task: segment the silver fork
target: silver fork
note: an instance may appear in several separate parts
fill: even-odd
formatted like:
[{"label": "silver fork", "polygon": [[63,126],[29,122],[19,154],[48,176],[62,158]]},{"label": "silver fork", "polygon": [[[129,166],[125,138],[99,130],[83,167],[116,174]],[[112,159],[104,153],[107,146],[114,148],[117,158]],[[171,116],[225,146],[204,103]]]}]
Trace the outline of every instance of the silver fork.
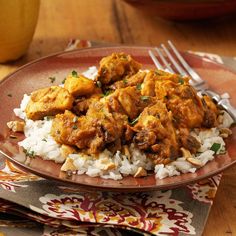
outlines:
[{"label": "silver fork", "polygon": [[[176,73],[176,72],[183,76],[187,76],[190,77],[190,83],[196,90],[201,92],[203,94],[209,95],[214,100],[221,106],[230,114],[234,121],[235,123],[236,121],[236,110],[230,103],[229,99],[225,98],[223,98],[218,94],[214,91],[210,90],[207,84],[186,61],[181,55],[171,41],[168,41],[168,44],[171,50],[167,49],[167,47],[163,44],[161,44],[162,51],[158,48],[154,48],[160,59],[159,61],[155,55],[154,55],[153,51],[149,50],[149,54],[155,65],[158,69],[165,70],[171,73]],[[166,56],[163,55],[162,50],[165,52]],[[175,59],[176,56],[178,60]]]}]

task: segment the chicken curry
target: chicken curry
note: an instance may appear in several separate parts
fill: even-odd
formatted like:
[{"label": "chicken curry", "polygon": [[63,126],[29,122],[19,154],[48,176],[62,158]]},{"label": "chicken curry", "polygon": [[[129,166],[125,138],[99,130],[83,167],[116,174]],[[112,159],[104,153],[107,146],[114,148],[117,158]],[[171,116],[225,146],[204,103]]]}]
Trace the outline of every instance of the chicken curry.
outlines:
[{"label": "chicken curry", "polygon": [[180,156],[182,148],[189,150],[192,154],[196,153],[200,146],[198,140],[190,134],[193,128],[209,128],[217,126],[218,109],[209,96],[200,97],[195,90],[189,83],[189,79],[176,74],[172,74],[159,70],[141,70],[141,65],[130,56],[123,53],[114,53],[101,60],[97,75],[94,81],[80,75],[73,71],[65,80],[64,87],[54,86],[37,90],[33,92],[25,111],[28,119],[37,120],[42,119],[46,116],[54,116],[51,131],[52,137],[59,143],[69,148],[70,152],[81,152],[96,156],[106,148],[114,154],[117,150],[124,152],[126,146],[132,143],[141,150],[156,164],[166,164]]}]

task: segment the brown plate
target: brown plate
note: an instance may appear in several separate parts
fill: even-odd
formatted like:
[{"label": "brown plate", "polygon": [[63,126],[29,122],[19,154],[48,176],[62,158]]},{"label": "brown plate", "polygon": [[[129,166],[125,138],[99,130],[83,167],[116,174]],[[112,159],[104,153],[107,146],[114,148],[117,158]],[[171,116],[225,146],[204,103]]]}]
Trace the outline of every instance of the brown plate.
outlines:
[{"label": "brown plate", "polygon": [[[233,134],[227,141],[227,154],[219,156],[194,173],[189,173],[178,176],[170,177],[157,181],[153,175],[141,178],[126,177],[119,181],[102,179],[98,177],[93,178],[86,175],[73,175],[69,176],[60,171],[61,164],[57,164],[52,161],[45,161],[39,157],[33,158],[26,158],[21,148],[18,147],[17,142],[25,137],[17,133],[17,139],[10,138],[10,132],[6,125],[7,121],[16,119],[13,112],[13,108],[19,107],[20,102],[24,94],[29,93],[36,89],[52,85],[51,81],[48,77],[56,77],[54,84],[60,84],[63,79],[74,69],[80,72],[86,70],[89,66],[98,65],[99,60],[103,57],[115,52],[124,52],[131,55],[137,60],[142,63],[144,68],[154,68],[153,64],[148,54],[148,47],[123,47],[96,48],[79,50],[70,52],[66,52],[47,57],[31,63],[21,68],[0,82],[0,92],[1,96],[0,109],[0,152],[16,164],[22,168],[45,178],[56,180],[67,185],[73,185],[81,188],[105,190],[132,191],[140,191],[172,188],[187,184],[216,174],[222,171],[236,162],[236,128],[233,128]],[[232,104],[236,107],[236,95],[235,91],[236,85],[236,74],[223,66],[188,53],[182,53],[186,59],[209,84],[211,88],[220,93],[228,92],[231,96]]]}]

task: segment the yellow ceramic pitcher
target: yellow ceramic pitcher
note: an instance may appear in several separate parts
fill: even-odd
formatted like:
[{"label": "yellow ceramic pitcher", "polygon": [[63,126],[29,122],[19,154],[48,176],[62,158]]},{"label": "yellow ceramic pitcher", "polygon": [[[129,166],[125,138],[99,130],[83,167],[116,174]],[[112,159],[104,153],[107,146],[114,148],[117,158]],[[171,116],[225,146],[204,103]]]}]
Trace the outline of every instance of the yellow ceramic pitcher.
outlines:
[{"label": "yellow ceramic pitcher", "polygon": [[37,21],[39,8],[39,0],[0,0],[0,63],[6,62],[12,60],[16,60],[26,52],[32,39]]}]

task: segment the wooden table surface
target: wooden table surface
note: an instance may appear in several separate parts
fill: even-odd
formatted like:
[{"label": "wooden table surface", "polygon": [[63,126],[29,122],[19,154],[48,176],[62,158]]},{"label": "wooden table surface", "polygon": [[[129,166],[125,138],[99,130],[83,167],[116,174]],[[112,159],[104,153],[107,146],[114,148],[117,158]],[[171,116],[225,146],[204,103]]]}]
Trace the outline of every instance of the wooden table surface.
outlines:
[{"label": "wooden table surface", "polygon": [[[171,22],[145,15],[140,11],[125,3],[119,0],[55,0],[53,1],[41,0],[41,6],[38,23],[33,40],[27,54],[19,60],[13,63],[8,63],[0,66],[0,79],[28,61],[56,52],[61,51],[65,48],[70,38],[90,39],[91,40],[134,45],[157,45],[170,39],[182,50],[191,50],[215,53],[222,55],[236,57],[236,17],[227,17],[213,20],[194,22]],[[230,169],[225,171],[204,231],[204,236],[236,235],[236,165]]]}]

